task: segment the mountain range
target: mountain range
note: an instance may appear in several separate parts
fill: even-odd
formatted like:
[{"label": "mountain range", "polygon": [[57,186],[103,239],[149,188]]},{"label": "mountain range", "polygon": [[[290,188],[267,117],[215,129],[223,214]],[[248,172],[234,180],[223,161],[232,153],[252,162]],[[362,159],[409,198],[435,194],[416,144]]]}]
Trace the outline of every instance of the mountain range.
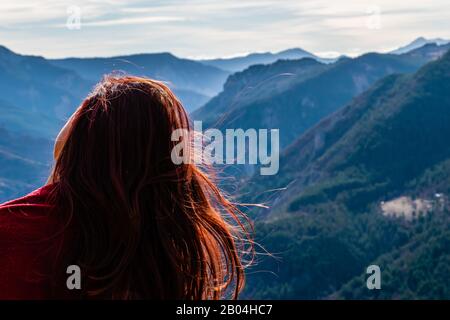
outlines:
[{"label": "mountain range", "polygon": [[[20,196],[44,183],[51,167],[53,139],[64,122],[104,73],[121,72],[149,76],[167,82],[191,112],[192,119],[204,121],[204,127],[280,129],[281,148],[279,173],[274,176],[260,176],[253,167],[244,174],[234,173],[238,179],[237,192],[242,203],[265,203],[269,209],[256,208],[247,211],[255,222],[256,242],[271,253],[258,255],[256,264],[248,270],[248,281],[243,297],[265,299],[450,299],[450,143],[450,44],[443,39],[419,39],[390,53],[367,53],[354,58],[342,57],[334,61],[324,60],[302,49],[292,49],[277,53],[253,54],[239,58],[197,61],[178,58],[169,53],[145,54],[105,58],[46,59],[42,57],[19,55],[0,45],[0,202]],[[382,290],[368,290],[365,285],[367,265],[379,265],[382,271]]]},{"label": "mountain range", "polygon": [[227,59],[226,58],[203,60],[199,60],[204,64],[216,67],[231,72],[235,72],[242,71],[253,65],[266,64],[270,64],[280,60],[298,60],[304,58],[311,58],[324,63],[332,63],[338,59],[326,58],[321,58],[309,52],[299,48],[293,48],[275,53],[268,52],[262,53],[254,53],[246,55]]},{"label": "mountain range", "polygon": [[[261,64],[265,64],[265,65],[273,63],[279,60],[298,60],[304,58],[311,58],[323,63],[332,63],[344,57],[343,55],[337,58],[323,58],[300,48],[292,48],[275,53],[269,52],[257,53],[253,53],[246,55],[229,58],[209,59],[199,60],[204,64],[213,66],[231,72],[235,72],[242,71],[253,65]],[[423,37],[419,37],[406,45],[391,51],[392,54],[402,54],[424,46],[424,45],[429,44],[444,45],[449,43],[450,41],[441,38],[427,39]]]},{"label": "mountain range", "polygon": [[71,59],[51,60],[36,56],[20,55],[0,45],[0,130],[1,134],[0,145],[0,202],[23,195],[44,183],[48,175],[52,160],[51,151],[54,138],[66,120],[104,74],[118,69],[122,72],[149,76],[167,82],[181,99],[186,107],[192,106],[194,108],[202,103],[219,90],[228,73],[219,69],[193,61],[177,58],[170,54],[135,55],[127,57],[88,59]]},{"label": "mountain range", "polygon": [[[244,202],[267,202],[272,209],[254,213],[258,238],[268,251],[281,256],[282,263],[274,259],[265,259],[258,264],[258,269],[276,272],[276,277],[269,273],[258,273],[250,277],[248,296],[254,298],[299,298],[312,299],[325,298],[366,299],[441,299],[450,297],[450,217],[448,203],[450,188],[450,146],[448,138],[450,134],[450,52],[440,59],[426,65],[413,74],[398,74],[387,76],[341,109],[325,118],[290,145],[280,157],[282,164],[279,175],[273,177],[255,176],[243,187]],[[371,291],[365,287],[365,267],[376,263],[383,271],[383,289]]]},{"label": "mountain range", "polygon": [[92,83],[98,82],[104,74],[115,72],[148,77],[166,82],[180,98],[188,110],[192,110],[203,104],[211,97],[221,90],[223,84],[230,72],[212,66],[208,66],[196,61],[185,59],[180,59],[169,53],[156,53],[154,54],[140,54],[107,58],[73,58],[49,60],[51,64],[61,68],[74,71],[82,75],[87,80]]},{"label": "mountain range", "polygon": [[324,64],[308,58],[297,60],[281,60],[269,65],[257,65],[240,72],[234,74],[227,79],[223,91],[202,107],[193,112],[192,117],[196,120],[201,120],[208,126],[223,128],[274,128],[280,130],[281,146],[285,147],[297,137],[324,117],[335,111],[347,103],[354,97],[366,90],[378,80],[390,74],[399,73],[410,73],[415,71],[424,64],[437,58],[447,51],[450,45],[441,46],[430,44],[401,55],[370,53],[354,58],[343,58],[332,64]]},{"label": "mountain range", "polygon": [[427,39],[423,37],[419,37],[410,43],[397,49],[390,52],[390,53],[397,54],[401,54],[409,52],[413,50],[424,46],[428,44],[435,44],[439,46],[448,44],[450,42],[449,40],[441,39],[442,38]]}]

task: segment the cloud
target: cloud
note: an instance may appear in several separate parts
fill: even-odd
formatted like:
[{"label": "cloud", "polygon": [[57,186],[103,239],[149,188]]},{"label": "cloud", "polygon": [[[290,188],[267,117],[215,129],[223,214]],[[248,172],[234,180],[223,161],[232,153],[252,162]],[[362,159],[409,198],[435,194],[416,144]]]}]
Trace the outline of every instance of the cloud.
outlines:
[{"label": "cloud", "polygon": [[[22,0],[8,3],[0,2],[1,25],[0,36],[4,45],[12,46],[15,51],[34,54],[41,54],[49,57],[114,55],[141,52],[170,51],[180,56],[232,56],[242,52],[278,51],[292,47],[300,47],[313,52],[337,52],[345,54],[378,50],[400,46],[419,36],[450,38],[450,2],[446,0],[435,0],[431,3],[418,0],[411,0],[402,3],[389,0],[378,0],[371,4],[380,7],[380,28],[367,28],[371,13],[367,11],[371,3],[363,3],[358,0],[343,0],[338,2],[330,0],[229,0],[225,1],[207,0],[154,0],[150,1],[136,0],[125,1],[113,0],[70,0],[66,1],[46,0]],[[72,5],[80,6],[82,14],[80,31],[66,29],[67,8]]]},{"label": "cloud", "polygon": [[[135,25],[143,24],[160,23],[167,22],[184,21],[187,19],[183,17],[169,16],[143,16],[141,17],[121,18],[105,20],[82,22],[82,27],[105,27],[114,26]],[[57,25],[52,25],[55,27],[59,27],[64,26],[59,24]]]}]

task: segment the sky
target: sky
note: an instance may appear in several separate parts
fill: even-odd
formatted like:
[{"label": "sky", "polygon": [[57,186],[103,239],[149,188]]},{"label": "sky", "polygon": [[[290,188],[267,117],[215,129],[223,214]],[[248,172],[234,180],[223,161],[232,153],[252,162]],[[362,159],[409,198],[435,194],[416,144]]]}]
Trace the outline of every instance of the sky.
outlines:
[{"label": "sky", "polygon": [[237,56],[253,52],[275,52],[290,48],[298,47],[325,57],[343,54],[353,56],[370,51],[386,52],[408,43],[418,37],[450,39],[450,0],[382,0],[372,1],[350,0],[151,0],[144,1],[140,0],[72,0],[68,1],[42,0],[0,0],[0,44],[18,53],[40,55],[50,58],[108,56],[137,53],[170,52],[178,56],[194,59]]}]

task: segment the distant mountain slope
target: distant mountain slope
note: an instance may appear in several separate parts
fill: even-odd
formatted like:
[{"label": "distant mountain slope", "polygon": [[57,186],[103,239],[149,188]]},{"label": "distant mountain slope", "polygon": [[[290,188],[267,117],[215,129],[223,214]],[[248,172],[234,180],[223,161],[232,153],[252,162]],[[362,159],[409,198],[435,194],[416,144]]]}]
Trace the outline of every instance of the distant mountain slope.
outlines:
[{"label": "distant mountain slope", "polygon": [[[365,94],[355,99],[351,104],[326,118],[287,148],[281,156],[282,162],[279,175],[274,178],[255,177],[255,185],[264,185],[267,189],[280,187],[293,182],[279,200],[284,209],[295,210],[308,203],[339,200],[355,209],[364,209],[367,204],[379,198],[386,197],[397,189],[404,190],[409,182],[424,173],[426,169],[434,166],[450,157],[450,146],[446,138],[450,132],[450,86],[450,52],[445,57],[424,67],[413,76],[391,76],[380,82]],[[314,187],[309,186],[315,180]],[[339,193],[345,191],[346,195]],[[308,184],[308,190],[304,189]],[[316,182],[323,180],[320,184]]]},{"label": "distant mountain slope", "polygon": [[25,108],[21,108],[14,106],[7,102],[0,99],[0,127],[8,130],[9,132],[24,135],[24,134],[41,137],[50,137],[60,130],[64,123],[64,121],[58,117],[48,115]]},{"label": "distant mountain slope", "polygon": [[229,71],[234,72],[242,71],[249,67],[253,65],[262,64],[270,64],[275,62],[278,60],[296,60],[304,58],[320,59],[311,53],[299,48],[285,50],[277,53],[264,52],[266,53],[254,53],[239,57],[204,60],[200,60],[202,63]]},{"label": "distant mountain slope", "polygon": [[242,72],[238,72],[230,76],[225,83],[223,91],[212,99],[204,106],[193,113],[192,118],[203,121],[208,125],[215,125],[222,120],[219,115],[227,114],[224,112],[241,108],[253,103],[267,99],[273,96],[284,92],[295,85],[308,79],[327,69],[327,65],[318,62],[312,59],[306,58],[305,59],[293,61],[287,60],[281,60],[269,65],[255,65]]},{"label": "distant mountain slope", "polygon": [[[52,141],[68,116],[73,112],[103,74],[116,69],[121,69],[137,75],[146,75],[169,81],[171,86],[177,85],[175,91],[186,107],[203,105],[209,98],[206,94],[212,94],[220,90],[228,73],[213,67],[206,66],[201,63],[177,58],[169,54],[155,55],[138,55],[127,57],[96,59],[73,59],[50,61],[42,57],[19,55],[0,45],[0,134],[0,202],[21,195],[41,185],[47,177],[51,159]],[[196,88],[205,94],[191,91]]]},{"label": "distant mountain slope", "polygon": [[[268,203],[272,208],[256,222],[257,241],[281,259],[263,258],[258,265],[259,270],[268,270],[249,275],[246,297],[290,299],[344,298],[361,299],[368,298],[449,299],[448,278],[450,255],[449,211],[450,169],[450,125],[450,52],[443,57],[428,64],[412,75],[392,75],[380,81],[367,92],[353,100],[349,105],[326,118],[288,147],[281,157],[282,164],[279,175],[270,177],[255,176],[241,191],[247,195],[245,201],[257,202],[268,200],[267,193],[275,197]],[[415,210],[421,209],[407,219],[388,215],[383,208],[383,203],[402,197],[411,197],[423,205],[416,204]],[[378,264],[382,271],[382,290],[368,292],[365,281],[365,269],[371,264]],[[269,191],[288,186],[284,190]]]},{"label": "distant mountain slope", "polygon": [[[296,138],[323,118],[347,103],[354,97],[366,90],[376,81],[390,74],[397,73],[410,73],[415,71],[426,62],[436,58],[429,55],[437,49],[429,47],[426,54],[422,48],[414,54],[396,55],[370,53],[353,59],[345,58],[331,65],[322,65],[309,59],[281,62],[266,66],[255,66],[230,77],[224,87],[224,91],[193,114],[193,119],[205,121],[207,126],[215,126],[221,128],[273,128],[280,129],[281,146],[286,146]],[[295,76],[283,76],[290,73]]]},{"label": "distant mountain slope", "polygon": [[450,47],[450,43],[444,44],[439,45],[434,43],[425,44],[425,45],[401,55],[402,56],[409,59],[421,64],[425,64],[429,62],[437,59],[443,56],[447,52],[449,51]]},{"label": "distant mountain slope", "polygon": [[428,44],[434,44],[440,46],[440,45],[444,45],[450,43],[450,40],[446,40],[439,38],[431,39],[427,39],[423,37],[419,37],[410,43],[404,46],[390,52],[390,53],[395,54],[401,54],[406,53],[421,47]]},{"label": "distant mountain slope", "polygon": [[24,134],[12,133],[0,127],[0,203],[22,196],[45,183],[49,173],[52,156],[52,149],[53,143],[49,140],[39,138],[35,138]]},{"label": "distant mountain slope", "polygon": [[[54,66],[42,57],[30,56],[25,56],[14,53],[4,47],[0,47],[0,94],[4,103],[19,109],[28,114],[36,114],[38,118],[43,115],[52,119],[64,119],[74,110],[91,88],[91,83],[87,82],[76,73],[72,71]],[[28,118],[19,120],[23,122],[36,120]],[[53,134],[56,132],[50,132],[47,134]]]},{"label": "distant mountain slope", "polygon": [[48,176],[50,164],[52,157],[52,140],[62,125],[64,120],[77,106],[86,93],[90,90],[90,84],[80,77],[75,72],[54,66],[41,57],[19,55],[5,48],[0,46],[0,194],[0,203],[24,195],[44,183]]},{"label": "distant mountain slope", "polygon": [[207,103],[211,98],[210,96],[206,95],[193,91],[182,89],[171,88],[171,89],[183,105],[183,107],[190,113]]},{"label": "distant mountain slope", "polygon": [[145,76],[167,82],[170,87],[177,93],[186,105],[187,109],[192,110],[206,102],[208,98],[220,92],[225,81],[229,73],[220,69],[187,59],[180,59],[169,53],[156,53],[154,54],[140,54],[107,58],[73,58],[49,60],[53,65],[74,71],[93,82],[98,82],[104,74],[114,72],[122,72],[139,76]]}]

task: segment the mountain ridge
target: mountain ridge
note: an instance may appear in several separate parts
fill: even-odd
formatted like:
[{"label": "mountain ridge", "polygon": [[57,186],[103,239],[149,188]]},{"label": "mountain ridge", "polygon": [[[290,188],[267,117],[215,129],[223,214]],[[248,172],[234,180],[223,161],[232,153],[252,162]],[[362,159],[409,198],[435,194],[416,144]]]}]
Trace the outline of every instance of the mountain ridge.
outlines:
[{"label": "mountain ridge", "polygon": [[[281,261],[262,257],[258,267],[268,273],[249,274],[246,296],[261,299],[432,299],[448,298],[449,293],[448,273],[450,269],[450,214],[450,148],[447,138],[450,134],[450,51],[443,57],[424,66],[413,74],[389,76],[377,82],[372,88],[356,98],[347,106],[326,118],[302,136],[284,152],[285,162],[280,170],[290,178],[292,184],[273,194],[278,200],[265,203],[273,208],[263,214],[251,213],[256,220],[257,241],[270,252],[277,252]],[[246,196],[244,203],[264,202],[262,193],[280,186],[274,177],[259,177],[255,175],[254,180],[246,183],[243,192]],[[384,203],[407,198],[425,205],[408,216],[401,206],[398,217],[385,209]],[[366,290],[366,268],[374,263],[382,269],[382,290]]]},{"label": "mountain ridge", "polygon": [[[222,92],[192,114],[193,119],[205,122],[205,126],[212,126],[222,128],[271,128],[280,129],[280,137],[282,147],[286,146],[298,136],[325,116],[333,112],[347,103],[354,97],[370,87],[376,80],[393,73],[411,73],[427,62],[437,58],[437,53],[435,57],[429,52],[438,52],[442,53],[449,48],[428,46],[403,55],[368,53],[358,57],[342,59],[335,63],[326,65],[317,63],[317,67],[310,77],[303,77],[301,64],[305,61],[314,61],[307,58],[298,60],[286,61],[280,61],[270,65],[256,65],[229,77]],[[267,86],[257,90],[261,83],[272,77],[288,71],[290,67],[294,75],[289,78],[283,87],[278,89],[269,81]],[[275,66],[283,64],[287,67],[278,71]],[[258,78],[258,74],[263,74],[267,73],[266,78]],[[240,82],[239,87],[234,88],[231,84]],[[253,100],[248,101],[248,96],[254,96]],[[268,94],[271,90],[275,91],[269,97]],[[251,93],[247,87],[256,92]],[[239,103],[230,103],[237,100]]]},{"label": "mountain ridge", "polygon": [[444,45],[450,43],[450,40],[445,40],[441,38],[427,39],[423,37],[419,37],[414,40],[406,45],[400,47],[390,52],[390,53],[395,54],[400,54],[407,53],[428,44],[435,44],[439,46]]},{"label": "mountain ridge", "polygon": [[290,48],[274,53],[270,52],[252,53],[245,55],[229,58],[205,59],[199,61],[207,65],[213,66],[232,72],[239,72],[244,70],[253,65],[262,64],[266,65],[274,63],[279,60],[298,60],[304,58],[311,58],[322,63],[331,63],[337,60],[332,58],[321,58],[312,53],[300,48]]}]

